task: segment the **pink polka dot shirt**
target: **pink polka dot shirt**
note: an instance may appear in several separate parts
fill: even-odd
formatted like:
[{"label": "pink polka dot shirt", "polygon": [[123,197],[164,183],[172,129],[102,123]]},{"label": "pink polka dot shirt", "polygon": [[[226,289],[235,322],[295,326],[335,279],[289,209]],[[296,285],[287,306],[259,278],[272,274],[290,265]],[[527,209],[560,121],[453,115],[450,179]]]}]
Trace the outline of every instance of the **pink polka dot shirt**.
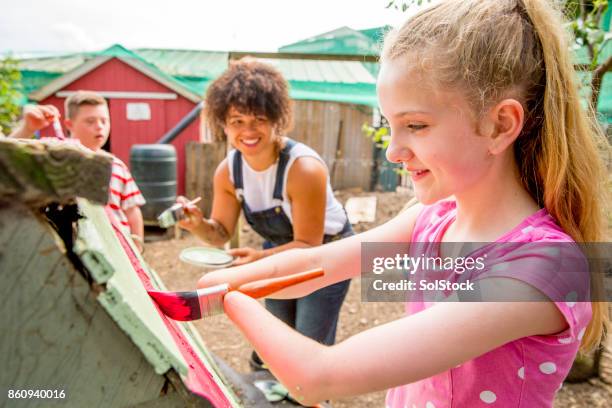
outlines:
[{"label": "pink polka dot shirt", "polygon": [[[500,243],[521,243],[566,242],[571,245],[572,240],[555,222],[545,209],[541,209],[498,239],[492,248],[499,252],[480,277],[507,277],[520,280],[536,288],[552,300],[566,319],[568,327],[564,332],[553,335],[524,337],[511,342],[458,366],[429,378],[389,390],[386,400],[386,406],[391,408],[502,407],[532,408],[537,407],[552,407],[555,394],[560,388],[573,362],[591,315],[590,303],[576,300],[588,298],[575,292],[588,289],[588,280],[581,286],[562,277],[559,272],[560,263],[558,253],[531,253],[522,246],[513,250],[512,246],[496,245]],[[412,243],[439,242],[444,233],[456,216],[456,205],[454,201],[443,201],[424,208],[417,220],[412,238]],[[418,313],[435,303],[412,300],[406,304],[408,314]]]}]

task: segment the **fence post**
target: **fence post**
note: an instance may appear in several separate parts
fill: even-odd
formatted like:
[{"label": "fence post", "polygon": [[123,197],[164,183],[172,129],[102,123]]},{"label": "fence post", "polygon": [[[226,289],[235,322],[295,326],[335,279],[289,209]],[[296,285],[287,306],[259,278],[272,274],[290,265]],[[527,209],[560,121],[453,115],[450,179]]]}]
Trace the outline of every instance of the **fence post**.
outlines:
[{"label": "fence post", "polygon": [[210,143],[188,142],[186,146],[186,193],[189,198],[202,197],[202,200],[197,204],[205,217],[209,217],[212,208],[213,192],[213,184],[214,172],[221,161],[225,158],[227,149],[225,141]]}]

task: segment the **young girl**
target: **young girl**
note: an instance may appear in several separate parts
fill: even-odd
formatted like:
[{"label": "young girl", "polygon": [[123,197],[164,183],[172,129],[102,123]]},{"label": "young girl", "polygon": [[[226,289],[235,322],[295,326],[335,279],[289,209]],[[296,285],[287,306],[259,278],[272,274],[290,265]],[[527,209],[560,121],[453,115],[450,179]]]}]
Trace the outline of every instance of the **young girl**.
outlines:
[{"label": "young girl", "polygon": [[[386,39],[378,85],[379,104],[391,127],[392,138],[387,155],[390,161],[402,163],[412,178],[419,203],[382,226],[351,238],[315,248],[289,251],[252,264],[207,275],[200,280],[200,287],[227,281],[236,284],[323,266],[327,274],[320,282],[309,282],[282,292],[278,296],[301,296],[315,289],[359,274],[361,242],[471,242],[512,243],[591,242],[603,240],[604,225],[601,204],[604,172],[597,151],[598,126],[589,120],[582,107],[560,13],[544,0],[447,0],[419,13]],[[536,302],[408,302],[408,317],[371,329],[329,348],[309,340],[283,325],[250,298],[235,292],[225,296],[225,310],[292,394],[305,404],[389,388],[388,407],[550,407],[581,345],[584,350],[599,343],[607,305],[554,298],[550,286],[561,285],[565,279],[537,254],[509,249],[501,257],[520,261],[525,268],[490,268],[479,282],[482,287],[507,288]]]}]

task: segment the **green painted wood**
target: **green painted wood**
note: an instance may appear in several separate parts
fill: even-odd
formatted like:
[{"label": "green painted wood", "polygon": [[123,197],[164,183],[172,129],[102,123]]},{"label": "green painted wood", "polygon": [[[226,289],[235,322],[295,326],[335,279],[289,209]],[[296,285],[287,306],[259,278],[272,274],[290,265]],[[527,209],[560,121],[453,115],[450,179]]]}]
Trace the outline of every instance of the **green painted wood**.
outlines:
[{"label": "green painted wood", "polygon": [[[106,290],[99,295],[98,300],[106,309],[109,314],[134,342],[148,359],[158,373],[164,373],[171,367],[183,377],[187,374],[185,363],[175,344],[122,248],[101,206],[93,205],[84,199],[77,199],[79,209],[84,218],[79,221],[75,250],[94,278],[106,285]],[[203,362],[233,406],[239,407],[240,403],[208,351],[194,326],[190,322],[179,326],[190,343],[194,351]],[[154,270],[150,269],[131,240],[127,237],[144,270],[146,271],[152,282],[159,290],[167,290]],[[111,270],[101,270],[108,266]]]},{"label": "green painted wood", "polygon": [[[66,391],[66,399],[58,402],[57,406],[92,407],[129,406],[158,398],[166,380],[164,376],[157,375],[147,360],[131,340],[114,322],[98,302],[88,283],[69,261],[62,243],[48,224],[27,209],[16,207],[5,207],[0,210],[0,241],[4,243],[0,257],[0,303],[3,312],[0,318],[0,362],[0,406],[38,407],[46,405],[44,400],[7,400],[7,389],[56,389]],[[13,232],[9,240],[6,231]]]},{"label": "green painted wood", "polygon": [[0,139],[0,201],[9,202],[21,202],[34,207],[41,207],[53,202],[65,203],[78,196],[87,198],[94,202],[105,204],[108,198],[108,189],[112,165],[112,156],[103,152],[95,153],[79,145],[72,143],[61,143],[55,140],[41,141],[35,140]]},{"label": "green painted wood", "polygon": [[86,200],[78,199],[79,211],[85,217],[78,222],[78,231],[74,251],[78,255],[97,283],[106,284],[106,289],[98,295],[98,300],[112,318],[140,349],[159,375],[173,368],[182,375],[186,375],[188,370],[185,362],[166,327],[145,290],[115,234],[102,206],[93,205]]},{"label": "green painted wood", "polygon": [[[41,406],[41,399],[8,400],[7,390],[40,389],[65,391],[66,399],[56,402],[58,406],[81,407],[168,406],[209,407],[210,403],[187,390],[183,381],[188,372],[185,361],[134,270],[101,206],[92,203],[106,203],[112,160],[107,154],[96,154],[78,147],[55,142],[0,140],[0,304],[3,312],[0,321],[0,406]],[[185,336],[234,406],[241,406],[191,324],[182,327]],[[84,218],[75,223],[77,235],[73,246],[68,218],[71,206],[58,206],[53,216],[56,225],[63,225],[61,234],[73,248],[68,248],[39,208],[52,203],[66,204],[76,201]],[[165,289],[159,277],[139,258],[157,289]],[[128,236],[133,249],[138,252]]]}]

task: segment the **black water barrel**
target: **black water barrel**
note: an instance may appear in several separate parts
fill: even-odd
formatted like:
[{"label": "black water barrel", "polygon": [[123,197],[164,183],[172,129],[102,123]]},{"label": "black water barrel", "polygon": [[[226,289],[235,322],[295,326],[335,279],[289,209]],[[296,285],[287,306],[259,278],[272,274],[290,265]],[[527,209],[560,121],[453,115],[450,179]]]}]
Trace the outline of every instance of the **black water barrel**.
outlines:
[{"label": "black water barrel", "polygon": [[156,222],[159,214],[175,202],[177,193],[177,155],[174,146],[167,144],[138,144],[132,146],[130,153],[130,162],[132,174],[138,186],[147,202],[145,206],[141,207],[144,220],[151,222]]}]

